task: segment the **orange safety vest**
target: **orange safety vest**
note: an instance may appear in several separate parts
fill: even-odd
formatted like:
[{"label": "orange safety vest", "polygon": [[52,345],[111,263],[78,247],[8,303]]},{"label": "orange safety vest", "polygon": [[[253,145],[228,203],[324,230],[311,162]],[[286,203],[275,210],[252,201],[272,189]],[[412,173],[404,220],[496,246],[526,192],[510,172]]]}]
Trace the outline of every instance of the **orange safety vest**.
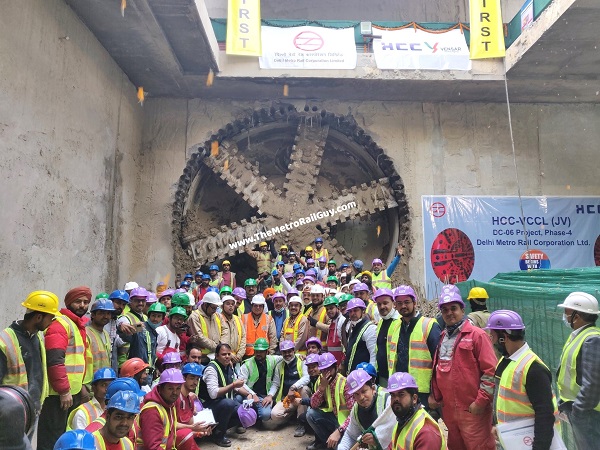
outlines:
[{"label": "orange safety vest", "polygon": [[67,420],[66,431],[74,430],[75,422],[74,424],[75,415],[78,411],[82,411],[86,419],[86,426],[90,425],[93,421],[100,417],[103,412],[102,408],[97,406],[90,401],[82,404],[73,410],[69,415]]},{"label": "orange safety vest", "polygon": [[[290,317],[288,316],[285,320],[283,326],[283,333],[282,340],[291,340],[295,345],[298,339],[299,325],[301,321],[302,317],[304,317],[303,313],[299,313],[296,317],[292,326],[289,326]],[[298,354],[303,355],[307,354],[306,348],[303,348],[295,352]]]},{"label": "orange safety vest", "polygon": [[269,326],[272,320],[272,317],[264,313],[262,314],[257,327],[255,326],[253,317],[251,312],[247,314],[244,314],[244,326],[246,330],[246,349],[245,356],[254,356],[254,343],[259,338],[264,338],[269,342],[268,332]]}]

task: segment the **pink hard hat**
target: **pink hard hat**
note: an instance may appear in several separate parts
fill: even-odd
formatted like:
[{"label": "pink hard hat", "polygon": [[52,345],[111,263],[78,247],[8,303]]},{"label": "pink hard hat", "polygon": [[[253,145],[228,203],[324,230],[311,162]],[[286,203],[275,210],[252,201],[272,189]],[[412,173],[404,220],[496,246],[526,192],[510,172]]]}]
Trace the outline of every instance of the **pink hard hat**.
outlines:
[{"label": "pink hard hat", "polygon": [[372,380],[371,376],[364,369],[358,369],[353,371],[348,375],[347,380],[347,384],[349,387],[348,393],[353,394],[359,390],[368,382]]},{"label": "pink hard hat", "polygon": [[364,283],[360,282],[355,284],[352,291],[353,293],[359,291],[369,291],[369,289],[367,285]]},{"label": "pink hard hat", "polygon": [[134,297],[143,297],[147,299],[148,299],[149,294],[147,290],[145,288],[141,287],[137,287],[137,288],[132,289],[130,295],[130,299]]},{"label": "pink hard hat", "polygon": [[390,297],[393,301],[394,297],[394,293],[390,289],[386,288],[379,288],[375,293],[373,297],[374,300],[377,301],[379,297]]},{"label": "pink hard hat", "polygon": [[312,364],[317,364],[319,363],[320,355],[316,354],[308,354],[305,360],[305,364],[307,365]]},{"label": "pink hard hat", "polygon": [[149,292],[149,295],[147,299],[147,303],[156,303],[158,299],[157,298],[156,294],[153,292]]},{"label": "pink hard hat", "polygon": [[526,328],[520,315],[512,310],[499,310],[492,312],[488,320],[487,325],[484,329],[501,330],[523,330]]},{"label": "pink hard hat", "polygon": [[441,298],[443,295],[451,293],[455,293],[460,295],[460,291],[457,286],[450,284],[446,285],[444,285],[441,290],[439,297]]},{"label": "pink hard hat", "polygon": [[256,423],[257,419],[257,413],[253,408],[240,405],[237,410],[238,415],[241,425],[245,428],[251,427]]},{"label": "pink hard hat", "polygon": [[396,372],[389,377],[388,381],[387,392],[394,392],[409,388],[418,389],[415,379],[409,374],[404,372]]},{"label": "pink hard hat", "polygon": [[352,298],[348,303],[345,311],[349,311],[355,308],[360,308],[364,310],[366,309],[366,306],[363,300],[358,298]]},{"label": "pink hard hat", "polygon": [[293,341],[288,340],[284,340],[279,344],[280,350],[281,351],[285,351],[289,350],[294,349],[295,345]]},{"label": "pink hard hat", "polygon": [[245,299],[247,298],[245,289],[241,287],[237,287],[232,291],[232,295],[235,295],[243,299]]},{"label": "pink hard hat", "polygon": [[405,285],[399,285],[394,291],[394,299],[397,297],[404,296],[408,296],[412,297],[415,302],[417,297],[414,290],[411,286]]},{"label": "pink hard hat", "polygon": [[324,353],[319,356],[319,370],[323,370],[328,368],[338,363],[337,362],[337,361],[333,354],[329,353]]},{"label": "pink hard hat", "polygon": [[464,309],[465,305],[465,304],[461,297],[459,293],[451,292],[453,293],[448,293],[440,296],[438,306],[441,310],[441,308],[444,304],[455,303],[459,303]]},{"label": "pink hard hat", "polygon": [[372,265],[377,264],[383,264],[382,260],[378,258],[375,258],[374,260],[373,258]]},{"label": "pink hard hat", "polygon": [[319,346],[319,348],[322,348],[322,344],[320,340],[320,339],[315,336],[308,338],[305,342],[305,346],[308,346],[308,344],[313,343]]},{"label": "pink hard hat", "polygon": [[161,374],[158,384],[172,383],[175,384],[181,384],[186,383],[183,376],[181,370],[173,368],[165,369]]},{"label": "pink hard hat", "polygon": [[181,363],[182,361],[180,353],[175,351],[176,352],[170,352],[165,354],[162,359],[162,363],[165,364],[172,364]]}]

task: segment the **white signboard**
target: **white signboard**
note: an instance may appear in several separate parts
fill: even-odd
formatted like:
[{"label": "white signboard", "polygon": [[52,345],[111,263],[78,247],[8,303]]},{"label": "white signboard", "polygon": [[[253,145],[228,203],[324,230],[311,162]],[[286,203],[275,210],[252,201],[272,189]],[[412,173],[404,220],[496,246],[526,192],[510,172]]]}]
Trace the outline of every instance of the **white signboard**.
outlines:
[{"label": "white signboard", "polygon": [[355,69],[357,60],[357,56],[354,32],[354,28],[336,29],[306,26],[285,28],[262,26],[262,55],[259,59],[260,69]]},{"label": "white signboard", "polygon": [[381,69],[404,70],[471,70],[471,64],[469,56],[469,49],[464,35],[459,28],[441,33],[432,33],[412,28],[406,28],[394,31],[374,29],[373,33],[382,38],[373,40],[373,48],[377,67]]}]

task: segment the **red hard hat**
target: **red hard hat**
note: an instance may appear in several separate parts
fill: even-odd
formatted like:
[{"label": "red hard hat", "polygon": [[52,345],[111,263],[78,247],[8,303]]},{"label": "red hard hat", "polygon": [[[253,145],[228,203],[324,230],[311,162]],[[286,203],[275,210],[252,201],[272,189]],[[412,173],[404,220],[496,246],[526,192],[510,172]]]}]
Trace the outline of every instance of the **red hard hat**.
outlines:
[{"label": "red hard hat", "polygon": [[143,370],[144,370],[150,366],[146,363],[140,358],[133,358],[126,361],[122,366],[120,372],[120,377],[132,377]]}]

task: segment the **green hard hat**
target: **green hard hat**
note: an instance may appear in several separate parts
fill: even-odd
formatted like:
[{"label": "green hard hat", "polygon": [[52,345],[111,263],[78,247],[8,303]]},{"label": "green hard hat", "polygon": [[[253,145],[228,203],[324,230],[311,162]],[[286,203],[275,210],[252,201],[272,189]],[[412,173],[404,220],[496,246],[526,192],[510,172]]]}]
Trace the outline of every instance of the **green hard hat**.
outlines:
[{"label": "green hard hat", "polygon": [[190,301],[189,297],[187,293],[180,292],[176,293],[175,293],[171,300],[171,305],[174,306],[190,306]]},{"label": "green hard hat", "polygon": [[335,283],[339,285],[339,281],[337,277],[332,275],[332,276],[327,277],[326,282],[332,281],[337,282]]},{"label": "green hard hat", "polygon": [[245,288],[247,286],[256,286],[258,285],[256,280],[252,278],[250,278],[246,280],[244,284]]},{"label": "green hard hat", "polygon": [[265,351],[263,350],[268,350],[269,346],[268,341],[264,338],[259,338],[255,341],[254,346],[254,350]]},{"label": "green hard hat", "polygon": [[338,299],[334,296],[328,296],[330,297],[326,297],[323,303],[323,306],[333,305],[338,306],[339,304]]},{"label": "green hard hat", "polygon": [[334,259],[330,259],[328,262],[328,265],[334,264],[332,265],[337,265],[336,261]]},{"label": "green hard hat", "polygon": [[354,298],[353,294],[345,293],[339,297],[338,304],[347,302],[350,300]]},{"label": "green hard hat", "polygon": [[105,292],[100,292],[95,296],[95,300],[102,299],[107,299],[109,298],[109,294]]},{"label": "green hard hat", "polygon": [[157,302],[155,303],[154,303],[149,307],[148,312],[149,313],[155,312],[156,313],[161,313],[166,314],[167,312],[166,306],[164,304]]},{"label": "green hard hat", "polygon": [[231,294],[232,292],[232,290],[230,286],[223,286],[220,290],[220,295],[223,295],[225,293]]},{"label": "green hard hat", "polygon": [[175,307],[174,307],[170,310],[169,315],[170,317],[174,315],[180,315],[184,317],[186,319],[188,318],[186,310],[182,307],[181,306],[177,306]]}]

